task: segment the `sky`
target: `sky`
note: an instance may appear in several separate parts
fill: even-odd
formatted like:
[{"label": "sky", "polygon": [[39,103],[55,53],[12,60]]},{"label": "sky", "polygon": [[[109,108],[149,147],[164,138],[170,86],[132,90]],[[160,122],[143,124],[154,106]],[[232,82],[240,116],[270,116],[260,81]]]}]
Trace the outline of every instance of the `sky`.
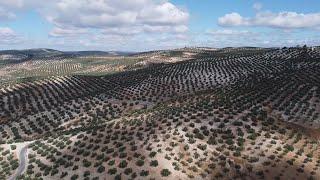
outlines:
[{"label": "sky", "polygon": [[314,0],[201,0],[49,0],[0,0],[0,49],[14,49],[47,48],[70,51],[75,50],[134,51],[142,51],[160,49],[168,49],[186,47],[214,47],[212,48],[249,46],[266,47],[274,47],[293,46],[306,44],[309,46],[320,45],[320,0]]}]

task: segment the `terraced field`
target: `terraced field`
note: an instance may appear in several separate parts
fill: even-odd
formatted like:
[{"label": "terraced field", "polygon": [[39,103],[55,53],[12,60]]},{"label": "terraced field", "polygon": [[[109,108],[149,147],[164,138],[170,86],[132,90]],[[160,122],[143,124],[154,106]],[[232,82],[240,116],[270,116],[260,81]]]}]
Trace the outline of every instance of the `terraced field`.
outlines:
[{"label": "terraced field", "polygon": [[[319,49],[301,48],[267,49],[249,48],[227,48],[213,51],[205,50],[193,50],[193,58],[177,62],[163,63],[137,68],[126,68],[136,63],[125,65],[120,72],[109,74],[100,74],[111,71],[104,65],[100,67],[105,70],[101,71],[95,66],[83,68],[84,63],[72,60],[62,60],[55,72],[63,72],[58,76],[48,77],[32,82],[24,82],[0,90],[0,152],[4,156],[0,163],[7,165],[0,172],[5,177],[10,177],[18,167],[15,158],[9,157],[11,153],[19,154],[21,147],[27,147],[27,164],[19,177],[37,179],[320,179],[320,53]],[[46,63],[39,63],[43,65],[36,74],[41,72],[48,73],[53,68],[45,69]],[[88,76],[87,72],[98,72],[93,76]],[[146,54],[139,54],[132,59],[140,58]],[[18,150],[12,149],[12,145],[19,146]],[[64,72],[71,72],[67,76]],[[122,64],[121,60],[115,63]]]}]

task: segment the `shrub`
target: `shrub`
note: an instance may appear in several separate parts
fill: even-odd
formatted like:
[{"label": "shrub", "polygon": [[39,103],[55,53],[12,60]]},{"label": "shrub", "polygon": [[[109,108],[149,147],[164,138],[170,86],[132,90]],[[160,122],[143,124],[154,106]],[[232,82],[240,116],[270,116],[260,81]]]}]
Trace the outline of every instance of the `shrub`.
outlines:
[{"label": "shrub", "polygon": [[251,163],[258,162],[259,160],[259,158],[257,157],[250,157],[248,161]]},{"label": "shrub", "polygon": [[91,166],[91,162],[90,162],[85,159],[84,158],[83,163],[84,167],[87,167]]},{"label": "shrub", "polygon": [[209,145],[213,145],[217,144],[217,143],[214,137],[212,135],[208,140],[207,142]]},{"label": "shrub", "polygon": [[121,174],[117,174],[114,179],[117,180],[121,180]]},{"label": "shrub", "polygon": [[230,145],[234,144],[234,141],[230,138],[229,137],[226,141],[226,144]]},{"label": "shrub", "polygon": [[150,151],[149,157],[152,158],[156,156],[157,152],[153,151],[151,153]]},{"label": "shrub", "polygon": [[115,164],[115,160],[112,160],[108,162],[108,165],[111,166]]},{"label": "shrub", "polygon": [[84,173],[84,177],[90,176],[90,171],[85,171]]},{"label": "shrub", "polygon": [[117,170],[116,168],[113,168],[108,170],[108,174],[112,175],[115,174],[116,174]]},{"label": "shrub", "polygon": [[237,157],[241,156],[241,152],[237,150],[237,151],[232,154]]},{"label": "shrub", "polygon": [[119,168],[123,168],[127,167],[127,163],[126,160],[122,160],[119,164]]},{"label": "shrub", "polygon": [[144,165],[144,161],[140,159],[137,161],[136,160],[136,165],[139,166],[143,166]]},{"label": "shrub", "polygon": [[132,173],[132,168],[126,168],[124,171],[125,174],[128,175]]},{"label": "shrub", "polygon": [[105,167],[103,166],[99,166],[97,170],[97,172],[101,173],[105,171]]},{"label": "shrub", "polygon": [[240,121],[235,121],[234,120],[233,125],[238,126],[242,126],[244,124]]},{"label": "shrub", "polygon": [[162,170],[161,171],[161,175],[165,177],[169,176],[171,173],[168,169],[164,169]]},{"label": "shrub", "polygon": [[75,180],[78,179],[78,175],[76,174],[75,174],[71,176],[71,180]]},{"label": "shrub", "polygon": [[198,146],[197,147],[201,150],[203,151],[206,150],[207,146],[206,144],[201,145],[203,144],[198,144]]},{"label": "shrub", "polygon": [[157,160],[153,160],[150,162],[150,166],[157,167],[158,165],[158,161]]},{"label": "shrub", "polygon": [[11,145],[10,148],[11,146],[11,150],[15,150],[16,149],[16,145]]},{"label": "shrub", "polygon": [[[61,176],[60,177],[61,179],[68,175],[68,173],[66,172],[62,172]],[[35,175],[37,176],[35,177],[40,177],[41,175],[40,173],[40,176]]]},{"label": "shrub", "polygon": [[286,144],[284,147],[287,151],[294,151],[294,147],[291,145]]},{"label": "shrub", "polygon": [[149,175],[149,171],[142,170],[140,173],[140,176],[148,176]]}]

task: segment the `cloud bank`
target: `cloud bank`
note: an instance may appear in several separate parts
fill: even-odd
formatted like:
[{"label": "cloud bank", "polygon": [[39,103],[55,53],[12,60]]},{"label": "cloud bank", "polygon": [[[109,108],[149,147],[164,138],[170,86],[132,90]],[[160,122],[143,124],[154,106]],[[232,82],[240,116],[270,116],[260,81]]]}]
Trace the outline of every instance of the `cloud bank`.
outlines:
[{"label": "cloud bank", "polygon": [[308,13],[308,14],[292,12],[282,12],[278,13],[268,12],[260,12],[255,15],[255,17],[242,17],[239,13],[233,12],[218,18],[218,24],[221,26],[258,26],[275,28],[286,29],[312,28],[316,28],[320,27],[320,13]]}]

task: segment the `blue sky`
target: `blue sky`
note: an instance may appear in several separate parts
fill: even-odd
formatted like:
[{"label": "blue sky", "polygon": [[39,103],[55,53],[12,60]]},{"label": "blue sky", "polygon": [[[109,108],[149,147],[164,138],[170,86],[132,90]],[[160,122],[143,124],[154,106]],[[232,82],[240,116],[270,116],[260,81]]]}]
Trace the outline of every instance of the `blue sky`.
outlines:
[{"label": "blue sky", "polygon": [[114,50],[137,51],[176,48],[187,46],[203,46],[216,47],[239,46],[258,46],[263,47],[292,46],[304,44],[313,45],[320,45],[320,0],[307,0],[303,1],[293,0],[263,0],[259,1],[251,0],[199,0],[106,0],[54,0],[44,3],[40,0],[0,0],[0,49],[49,48],[64,50]]}]

